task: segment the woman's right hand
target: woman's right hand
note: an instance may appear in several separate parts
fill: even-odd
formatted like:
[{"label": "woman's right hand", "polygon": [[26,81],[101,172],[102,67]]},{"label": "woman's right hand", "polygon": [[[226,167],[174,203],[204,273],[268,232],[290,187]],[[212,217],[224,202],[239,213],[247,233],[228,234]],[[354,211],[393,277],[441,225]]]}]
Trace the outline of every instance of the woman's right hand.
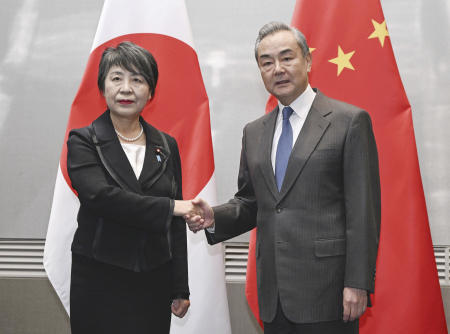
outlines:
[{"label": "woman's right hand", "polygon": [[183,216],[190,230],[195,233],[203,229],[213,227],[215,223],[214,212],[210,205],[204,200],[200,198],[195,198],[197,199],[192,200],[192,203],[197,212],[201,212],[201,214],[193,213],[195,214],[187,214]]},{"label": "woman's right hand", "polygon": [[193,202],[190,200],[175,200],[174,209],[173,215],[176,216],[195,215],[203,217],[203,213],[199,208],[198,206],[194,206]]}]

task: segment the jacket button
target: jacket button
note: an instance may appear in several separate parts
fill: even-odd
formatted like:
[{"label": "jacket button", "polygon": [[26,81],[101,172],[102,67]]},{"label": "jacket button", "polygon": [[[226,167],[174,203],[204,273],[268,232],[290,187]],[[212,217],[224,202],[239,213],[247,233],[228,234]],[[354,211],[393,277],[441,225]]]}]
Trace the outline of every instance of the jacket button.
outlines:
[{"label": "jacket button", "polygon": [[277,213],[281,213],[282,209],[283,208],[277,207],[276,210]]}]

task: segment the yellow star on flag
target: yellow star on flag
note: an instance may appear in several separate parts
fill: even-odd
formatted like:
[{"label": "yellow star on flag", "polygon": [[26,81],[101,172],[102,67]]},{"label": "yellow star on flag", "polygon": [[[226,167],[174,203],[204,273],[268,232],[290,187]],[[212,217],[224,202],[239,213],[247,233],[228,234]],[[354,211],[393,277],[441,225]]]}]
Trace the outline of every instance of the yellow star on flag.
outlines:
[{"label": "yellow star on flag", "polygon": [[338,56],[335,58],[329,60],[329,62],[336,64],[338,66],[337,71],[337,76],[339,76],[344,68],[348,68],[349,69],[354,70],[354,68],[350,61],[351,58],[355,52],[356,51],[352,51],[348,53],[344,53],[340,46],[338,46]]},{"label": "yellow star on flag", "polygon": [[386,25],[386,23],[384,20],[382,23],[378,23],[378,22],[372,19],[372,23],[374,27],[374,31],[372,33],[367,39],[378,38],[380,42],[382,47],[384,46],[385,37],[389,36]]},{"label": "yellow star on flag", "polygon": [[309,52],[311,53],[315,50],[317,49],[315,48],[309,47]]}]

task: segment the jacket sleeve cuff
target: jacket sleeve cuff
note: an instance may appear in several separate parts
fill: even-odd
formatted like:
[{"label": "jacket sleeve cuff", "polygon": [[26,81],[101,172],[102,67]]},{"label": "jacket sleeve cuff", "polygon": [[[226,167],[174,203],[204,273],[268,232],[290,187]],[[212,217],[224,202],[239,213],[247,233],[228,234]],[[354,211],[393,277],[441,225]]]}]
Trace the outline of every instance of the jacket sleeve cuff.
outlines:
[{"label": "jacket sleeve cuff", "polygon": [[173,300],[178,299],[182,299],[189,300],[189,297],[190,293],[188,292],[178,292],[180,293],[176,293],[171,296],[172,301]]}]

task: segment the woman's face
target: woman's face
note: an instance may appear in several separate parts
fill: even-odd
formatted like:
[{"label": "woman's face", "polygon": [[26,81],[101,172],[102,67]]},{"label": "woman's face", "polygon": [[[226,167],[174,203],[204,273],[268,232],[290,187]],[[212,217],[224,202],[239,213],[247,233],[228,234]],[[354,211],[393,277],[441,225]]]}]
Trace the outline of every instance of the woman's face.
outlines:
[{"label": "woman's face", "polygon": [[110,112],[116,116],[128,118],[132,118],[136,117],[140,114],[147,102],[151,97],[150,88],[143,76],[118,66],[113,66],[105,77],[104,96]]}]

